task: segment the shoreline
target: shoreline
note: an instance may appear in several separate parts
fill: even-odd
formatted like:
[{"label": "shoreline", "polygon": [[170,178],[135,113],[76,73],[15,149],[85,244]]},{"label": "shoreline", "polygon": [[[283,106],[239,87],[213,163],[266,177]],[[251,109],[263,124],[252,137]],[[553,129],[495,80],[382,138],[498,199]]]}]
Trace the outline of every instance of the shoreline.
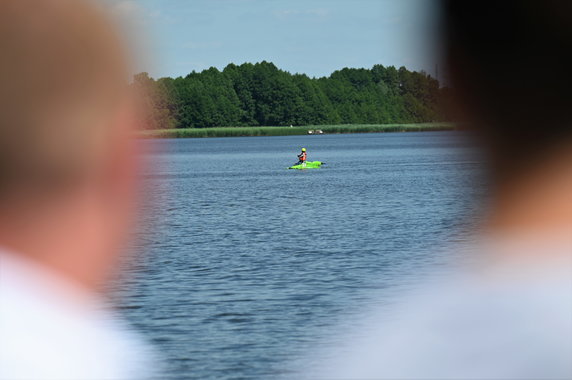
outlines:
[{"label": "shoreline", "polygon": [[458,126],[454,123],[450,122],[432,122],[430,123],[376,124],[319,125],[302,126],[290,127],[274,127],[270,126],[260,127],[226,127],[204,128],[187,128],[156,130],[148,130],[140,131],[136,134],[141,138],[203,138],[226,137],[280,136],[303,135],[313,135],[308,132],[320,130],[325,134],[375,133],[408,132],[447,131],[457,130]]}]

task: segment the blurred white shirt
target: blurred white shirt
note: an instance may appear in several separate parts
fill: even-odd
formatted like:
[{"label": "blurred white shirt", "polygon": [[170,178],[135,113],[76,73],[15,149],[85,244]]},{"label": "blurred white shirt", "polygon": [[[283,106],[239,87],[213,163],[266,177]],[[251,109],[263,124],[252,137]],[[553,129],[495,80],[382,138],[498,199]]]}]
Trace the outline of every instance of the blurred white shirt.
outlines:
[{"label": "blurred white shirt", "polygon": [[155,378],[152,365],[154,358],[150,348],[134,333],[127,328],[96,296],[61,278],[44,268],[18,256],[0,250],[0,379],[144,379]]},{"label": "blurred white shirt", "polygon": [[[572,242],[561,244],[533,242],[524,239],[519,242],[497,242],[477,247],[474,253],[488,256],[485,266],[431,285],[401,300],[400,305],[381,309],[370,313],[359,322],[353,332],[343,336],[339,345],[326,351],[325,356],[330,357],[305,372],[311,379],[480,379],[572,379]],[[539,251],[547,259],[535,265]],[[500,256],[503,262],[494,262]]]}]

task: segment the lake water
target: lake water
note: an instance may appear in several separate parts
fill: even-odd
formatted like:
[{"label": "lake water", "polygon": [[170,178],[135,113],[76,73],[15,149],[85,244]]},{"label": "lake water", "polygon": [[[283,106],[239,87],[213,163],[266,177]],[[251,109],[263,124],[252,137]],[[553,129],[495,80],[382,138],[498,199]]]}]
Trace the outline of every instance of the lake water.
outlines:
[{"label": "lake water", "polygon": [[[348,323],[363,309],[399,296],[402,286],[417,281],[422,274],[441,270],[450,258],[437,248],[464,240],[464,229],[475,223],[470,217],[478,206],[475,200],[483,188],[476,179],[482,165],[461,132],[429,132],[341,135],[159,140],[142,141],[149,166],[143,175],[143,183],[150,201],[141,220],[136,247],[137,259],[130,269],[131,276],[121,290],[121,308],[128,318],[163,354],[167,367],[166,379],[226,379],[296,377],[296,362],[326,341],[340,323]],[[301,146],[308,148],[308,159],[327,162],[322,169],[302,171],[285,169],[295,162]]]}]

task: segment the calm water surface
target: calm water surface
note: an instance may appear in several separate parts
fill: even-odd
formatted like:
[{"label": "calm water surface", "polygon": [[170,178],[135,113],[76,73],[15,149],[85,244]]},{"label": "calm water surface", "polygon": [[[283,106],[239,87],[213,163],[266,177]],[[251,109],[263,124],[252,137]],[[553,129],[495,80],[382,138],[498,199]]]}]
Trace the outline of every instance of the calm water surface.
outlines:
[{"label": "calm water surface", "polygon": [[[163,140],[143,141],[146,160],[151,164],[142,177],[150,200],[146,216],[142,217],[136,247],[137,259],[130,269],[131,277],[121,290],[121,307],[129,319],[164,355],[168,379],[205,378],[239,379],[250,378],[296,377],[296,360],[325,342],[339,323],[351,321],[361,309],[399,295],[402,285],[417,281],[419,274],[440,270],[449,258],[436,248],[463,240],[463,229],[476,207],[475,197],[480,191],[475,178],[481,166],[462,133],[456,132],[413,133]],[[300,171],[284,169],[295,162],[300,147],[307,147],[309,159],[327,162],[323,169]]]}]

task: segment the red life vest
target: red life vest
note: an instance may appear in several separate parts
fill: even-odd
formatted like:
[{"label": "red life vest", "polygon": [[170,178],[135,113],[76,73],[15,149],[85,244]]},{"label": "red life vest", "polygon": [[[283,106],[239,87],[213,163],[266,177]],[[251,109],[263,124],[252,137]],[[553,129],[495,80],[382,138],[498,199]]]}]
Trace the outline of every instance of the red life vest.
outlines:
[{"label": "red life vest", "polygon": [[306,161],[307,156],[306,152],[302,152],[300,156],[300,161]]}]

